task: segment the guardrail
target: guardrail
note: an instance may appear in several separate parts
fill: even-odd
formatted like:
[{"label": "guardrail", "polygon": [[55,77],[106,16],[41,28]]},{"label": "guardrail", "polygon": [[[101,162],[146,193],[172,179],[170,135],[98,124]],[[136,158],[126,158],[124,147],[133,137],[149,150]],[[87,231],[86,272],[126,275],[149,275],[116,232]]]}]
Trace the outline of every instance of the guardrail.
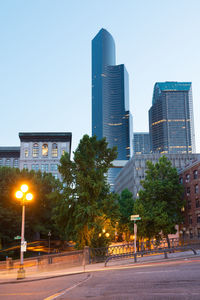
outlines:
[{"label": "guardrail", "polygon": [[179,246],[181,247],[166,248],[150,250],[145,250],[137,252],[119,254],[115,255],[111,255],[107,257],[105,262],[105,266],[106,268],[107,264],[110,260],[117,259],[125,258],[129,258],[133,257],[134,258],[134,262],[137,262],[137,256],[142,256],[150,254],[158,253],[162,253],[164,254],[164,258],[166,259],[168,258],[167,253],[171,253],[173,252],[182,250],[183,251],[188,250],[192,250],[195,256],[197,253],[195,249],[193,247],[189,246]]}]

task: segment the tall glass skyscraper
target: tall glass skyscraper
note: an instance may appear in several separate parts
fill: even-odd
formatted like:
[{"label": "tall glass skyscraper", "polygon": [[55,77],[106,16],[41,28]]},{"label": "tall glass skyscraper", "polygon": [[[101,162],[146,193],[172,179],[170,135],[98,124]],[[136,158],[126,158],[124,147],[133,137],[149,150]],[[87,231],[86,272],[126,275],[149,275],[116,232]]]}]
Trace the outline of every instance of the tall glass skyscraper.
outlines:
[{"label": "tall glass skyscraper", "polygon": [[133,137],[133,150],[134,154],[149,154],[151,153],[150,148],[150,138],[149,133],[145,132],[134,132]]},{"label": "tall glass skyscraper", "polygon": [[149,111],[149,127],[151,147],[152,152],[167,153],[195,153],[195,143],[194,126],[193,111],[192,90],[192,86],[191,82],[160,82],[155,84],[154,89],[151,109]]},{"label": "tall glass skyscraper", "polygon": [[[128,74],[124,65],[115,65],[115,45],[114,40],[110,33],[106,29],[101,29],[92,41],[92,135],[96,135],[98,139],[106,137],[109,147],[117,146],[118,152],[117,160],[128,160],[132,154],[132,117],[129,110],[129,85]],[[113,168],[109,170],[108,179],[109,183],[113,184],[114,178],[119,172],[120,168]]]}]

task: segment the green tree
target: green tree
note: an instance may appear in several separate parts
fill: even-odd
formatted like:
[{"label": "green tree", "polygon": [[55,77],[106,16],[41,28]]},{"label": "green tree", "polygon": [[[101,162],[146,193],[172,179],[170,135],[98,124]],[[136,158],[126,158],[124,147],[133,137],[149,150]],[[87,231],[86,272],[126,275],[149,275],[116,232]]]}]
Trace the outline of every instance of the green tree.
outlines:
[{"label": "green tree", "polygon": [[62,175],[64,184],[63,193],[63,198],[58,201],[58,204],[55,210],[55,215],[54,219],[63,239],[72,240],[76,242],[78,248],[82,248],[85,246],[92,246],[100,243],[97,240],[102,231],[104,224],[109,223],[110,225],[110,229],[114,227],[118,214],[118,207],[116,195],[109,192],[109,187],[106,181],[106,176],[108,169],[112,166],[112,162],[117,156],[116,148],[108,149],[106,139],[97,140],[96,136],[90,137],[88,135],[84,135],[74,153],[74,161],[71,161],[69,155],[66,153],[61,157],[59,171]]},{"label": "green tree", "polygon": [[120,217],[118,227],[118,232],[121,237],[124,232],[126,241],[129,241],[130,237],[130,235],[133,231],[133,222],[130,220],[130,216],[133,214],[134,202],[133,196],[131,192],[127,189],[123,190],[119,198],[119,203]]},{"label": "green tree", "polygon": [[30,189],[34,196],[33,202],[27,203],[26,208],[25,237],[30,240],[37,236],[41,235],[41,237],[46,238],[49,230],[51,230],[53,237],[57,235],[56,229],[51,221],[53,209],[56,203],[56,200],[59,196],[60,186],[59,181],[56,181],[52,175],[45,173],[23,170],[21,171],[15,168],[1,167],[0,170],[0,236],[3,246],[8,245],[16,235],[20,235],[21,229],[21,202],[15,198],[15,191],[20,188],[21,184],[25,182],[29,185]]},{"label": "green tree", "polygon": [[138,222],[138,232],[140,236],[149,238],[156,237],[160,238],[160,232],[167,238],[169,243],[168,234],[176,233],[175,225],[180,223],[182,220],[181,208],[184,206],[184,201],[182,196],[183,192],[183,187],[179,183],[179,179],[178,174],[176,168],[173,168],[170,161],[163,155],[155,165],[149,161],[147,163],[147,168],[145,180],[141,181],[143,189],[139,193],[139,198],[136,202],[134,208],[134,212],[140,214],[141,218],[142,218],[140,222]]}]

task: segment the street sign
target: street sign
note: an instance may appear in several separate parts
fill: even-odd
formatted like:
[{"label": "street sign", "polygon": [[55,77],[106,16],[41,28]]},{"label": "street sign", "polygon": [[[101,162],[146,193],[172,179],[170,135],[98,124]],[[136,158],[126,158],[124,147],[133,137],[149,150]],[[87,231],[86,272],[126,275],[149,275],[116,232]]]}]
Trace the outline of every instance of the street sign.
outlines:
[{"label": "street sign", "polygon": [[27,242],[25,241],[24,240],[21,244],[21,250],[22,252],[26,252]]},{"label": "street sign", "polygon": [[141,220],[141,216],[140,218],[139,215],[131,215],[131,221],[134,221]]},{"label": "street sign", "polygon": [[18,236],[14,237],[14,240],[18,240],[21,239],[21,236]]}]

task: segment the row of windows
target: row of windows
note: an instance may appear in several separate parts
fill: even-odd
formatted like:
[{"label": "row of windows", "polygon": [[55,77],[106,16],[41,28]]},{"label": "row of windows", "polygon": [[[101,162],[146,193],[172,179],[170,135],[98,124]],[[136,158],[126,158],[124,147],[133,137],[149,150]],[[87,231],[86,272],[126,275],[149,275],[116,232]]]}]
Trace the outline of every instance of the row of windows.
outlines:
[{"label": "row of windows", "polygon": [[[32,157],[34,157],[34,158],[39,156],[39,145],[38,143],[34,143],[32,149]],[[55,143],[52,144],[51,155],[53,157],[58,157],[58,145]],[[43,144],[42,147],[42,156],[44,157],[48,157],[48,144]],[[25,157],[29,157],[29,150],[27,149],[24,150],[24,155]],[[62,150],[62,156],[65,152],[65,150]]]},{"label": "row of windows", "polygon": [[[198,199],[196,199],[196,208],[199,208],[200,206],[200,200]],[[191,204],[192,206],[191,200],[188,200],[187,205],[188,203],[187,207],[188,205],[188,209],[191,209]]]},{"label": "row of windows", "polygon": [[[193,179],[198,179],[198,170],[194,170],[193,173]],[[186,182],[189,182],[190,180],[190,174],[186,174]]]},{"label": "row of windows", "polygon": [[[41,170],[43,172],[47,172],[52,171],[50,172],[58,171],[58,165],[56,164],[40,164],[42,165],[36,164],[32,164],[31,167],[32,170],[37,171]],[[24,164],[23,167],[24,169],[28,169],[28,165],[26,164]]]},{"label": "row of windows", "polygon": [[[194,193],[197,194],[199,193],[199,187],[197,183],[195,186],[194,184]],[[187,187],[186,190],[186,195],[189,196],[191,191],[190,187]]]},{"label": "row of windows", "polygon": [[[6,159],[5,164],[5,166],[10,167],[11,167],[11,159]],[[18,166],[18,159],[15,159],[13,162],[13,166],[17,168]],[[3,161],[4,160],[0,159],[0,166],[3,166]]]},{"label": "row of windows", "polygon": [[[194,223],[193,222],[192,216],[190,214],[189,216],[189,220],[188,218],[189,224],[190,224]],[[196,218],[197,223],[200,223],[200,214],[199,214],[196,216],[197,220]]]}]

